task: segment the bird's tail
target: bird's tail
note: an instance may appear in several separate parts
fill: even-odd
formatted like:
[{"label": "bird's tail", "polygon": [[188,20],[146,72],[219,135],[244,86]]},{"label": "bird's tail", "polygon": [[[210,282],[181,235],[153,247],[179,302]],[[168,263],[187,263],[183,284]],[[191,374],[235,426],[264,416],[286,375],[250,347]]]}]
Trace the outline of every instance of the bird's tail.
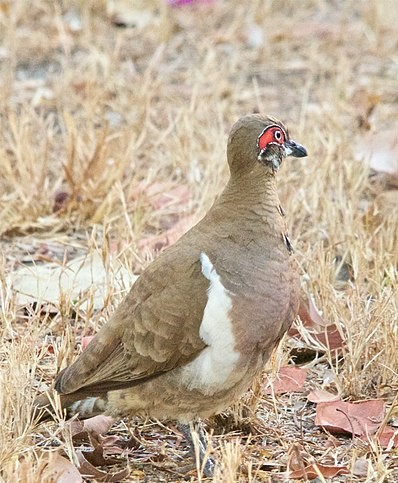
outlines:
[{"label": "bird's tail", "polygon": [[106,396],[96,397],[88,397],[83,394],[75,393],[63,395],[58,395],[54,390],[50,390],[37,397],[34,402],[33,411],[34,418],[39,422],[51,419],[62,418],[66,416],[71,417],[77,414],[80,419],[86,419],[104,413],[106,408],[107,400]]}]

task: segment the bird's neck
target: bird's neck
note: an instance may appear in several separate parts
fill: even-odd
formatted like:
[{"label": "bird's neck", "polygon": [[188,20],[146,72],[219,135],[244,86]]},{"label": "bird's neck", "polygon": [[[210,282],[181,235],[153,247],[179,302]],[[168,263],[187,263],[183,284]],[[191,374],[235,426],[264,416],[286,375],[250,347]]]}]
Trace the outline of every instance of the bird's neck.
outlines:
[{"label": "bird's neck", "polygon": [[[255,176],[246,174],[238,178],[233,175],[224,190],[215,202],[210,210],[200,223],[200,229],[201,237],[204,233],[211,240],[228,238],[230,243],[234,243],[239,246],[247,247],[248,241],[252,240],[250,249],[259,248],[259,256],[264,258],[264,252],[275,243],[279,246],[286,228],[276,188],[275,176],[271,173],[259,173]],[[192,232],[192,236],[197,239],[197,232]],[[209,247],[209,254],[212,253]]]},{"label": "bird's neck", "polygon": [[265,215],[279,206],[279,200],[276,187],[276,181],[275,176],[271,173],[254,171],[250,173],[246,173],[239,177],[232,176],[220,197],[217,204],[224,205],[224,208],[231,204],[238,208],[245,211],[256,212],[260,215]]}]

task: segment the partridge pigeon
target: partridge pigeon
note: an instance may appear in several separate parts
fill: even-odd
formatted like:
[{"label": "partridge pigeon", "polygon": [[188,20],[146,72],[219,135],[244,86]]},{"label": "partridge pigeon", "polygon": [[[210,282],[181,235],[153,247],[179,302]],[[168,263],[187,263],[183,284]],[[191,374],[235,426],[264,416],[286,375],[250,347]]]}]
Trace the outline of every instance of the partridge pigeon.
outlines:
[{"label": "partridge pigeon", "polygon": [[[243,117],[234,124],[229,135],[227,150],[230,178],[224,190],[201,221],[151,263],[133,285],[129,293],[111,318],[72,365],[61,371],[55,381],[55,390],[59,393],[62,406],[70,416],[77,413],[83,418],[99,413],[106,413],[115,417],[142,415],[163,419],[174,419],[183,425],[221,412],[246,391],[297,314],[299,298],[299,282],[292,256],[292,248],[286,233],[286,225],[276,188],[276,174],[284,158],[288,156],[303,157],[307,155],[305,148],[292,140],[283,124],[275,119],[256,114]],[[47,397],[43,394],[37,401],[37,407],[49,407]]]}]

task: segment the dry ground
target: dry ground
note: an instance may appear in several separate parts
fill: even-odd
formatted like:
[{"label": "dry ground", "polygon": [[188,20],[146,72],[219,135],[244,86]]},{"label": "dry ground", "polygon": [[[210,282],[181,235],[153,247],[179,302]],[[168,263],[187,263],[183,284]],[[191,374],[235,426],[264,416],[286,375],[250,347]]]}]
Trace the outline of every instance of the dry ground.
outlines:
[{"label": "dry ground", "polygon": [[[132,26],[124,28],[114,24],[106,8],[104,1],[4,0],[0,2],[0,310],[1,323],[0,470],[4,482],[55,481],[45,469],[51,450],[74,457],[73,447],[62,422],[37,426],[30,420],[30,407],[36,391],[79,351],[82,337],[96,332],[122,295],[110,281],[100,310],[62,296],[49,311],[39,303],[20,308],[7,276],[21,266],[73,259],[77,255],[98,250],[106,263],[111,253],[137,275],[158,250],[169,243],[194,220],[202,216],[226,181],[225,146],[229,127],[241,115],[255,111],[274,115],[287,123],[294,138],[308,148],[309,158],[287,161],[279,173],[279,185],[302,278],[303,299],[312,295],[325,320],[338,326],[346,345],[338,355],[325,351],[302,362],[309,371],[304,393],[265,397],[260,383],[224,421],[209,421],[221,466],[213,481],[277,481],[275,473],[285,471],[292,453],[303,450],[320,463],[348,465],[350,475],[335,477],[334,481],[397,481],[397,454],[372,443],[346,437],[334,439],[314,425],[315,407],[305,399],[310,388],[324,388],[351,400],[384,397],[392,422],[398,377],[397,215],[394,201],[396,178],[372,174],[356,154],[370,154],[370,141],[385,147],[397,128],[398,72],[397,1],[309,0],[251,1],[223,0],[172,8],[162,1],[133,2]],[[185,447],[179,445],[179,434],[150,422],[137,422],[132,427],[119,423],[112,432],[128,439],[131,431],[142,441],[139,451],[128,455],[132,481],[181,481],[175,471],[185,463]],[[289,361],[293,340],[287,340],[267,370],[272,371]],[[127,466],[125,458],[109,471]],[[80,297],[90,301],[90,286]],[[223,429],[230,429],[233,420],[234,431],[222,436]],[[186,477],[197,481],[194,471]],[[366,469],[354,463],[360,458]]]}]

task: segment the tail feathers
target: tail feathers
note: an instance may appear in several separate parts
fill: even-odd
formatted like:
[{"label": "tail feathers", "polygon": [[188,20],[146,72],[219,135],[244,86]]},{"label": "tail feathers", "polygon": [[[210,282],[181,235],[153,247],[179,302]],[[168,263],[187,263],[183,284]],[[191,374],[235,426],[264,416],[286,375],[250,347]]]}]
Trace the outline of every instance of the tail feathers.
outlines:
[{"label": "tail feathers", "polygon": [[[104,413],[106,408],[106,399],[99,397],[86,397],[88,398],[81,399],[74,402],[67,407],[68,415],[71,416],[77,414],[79,415],[79,419],[84,419],[98,415]],[[60,399],[62,400],[63,395]]]},{"label": "tail feathers", "polygon": [[[79,419],[86,419],[104,413],[106,409],[107,401],[106,396],[100,397],[87,397],[81,394],[75,393],[58,396],[55,392],[47,392],[42,394],[35,400],[33,408],[33,415],[36,420],[40,422],[54,418],[58,414],[62,417],[65,413],[69,418],[77,414]],[[59,398],[60,404],[57,402]]]}]

